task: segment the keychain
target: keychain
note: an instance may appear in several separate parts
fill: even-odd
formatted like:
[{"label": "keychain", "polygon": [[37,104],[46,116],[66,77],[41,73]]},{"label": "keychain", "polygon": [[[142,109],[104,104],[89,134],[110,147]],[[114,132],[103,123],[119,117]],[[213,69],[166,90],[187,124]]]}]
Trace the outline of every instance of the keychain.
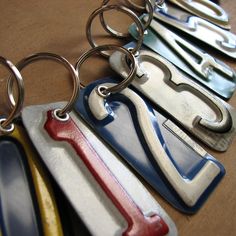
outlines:
[{"label": "keychain", "polygon": [[[185,77],[169,62],[155,53],[147,50],[139,50],[143,36],[141,33],[138,42],[134,48],[128,48],[136,56],[137,64],[138,64],[137,75],[132,83],[136,88],[153,102],[160,107],[182,125],[202,141],[214,149],[220,151],[226,151],[235,135],[235,123],[236,115],[235,111],[231,106],[210,93],[192,81]],[[125,55],[119,52],[115,52],[109,59],[112,68],[120,75],[126,79],[130,64]],[[96,46],[91,34],[91,28],[93,19],[98,15],[107,10],[109,6],[97,8],[89,17],[86,27],[86,33],[88,41],[92,47]],[[134,19],[140,33],[139,20]]]},{"label": "keychain", "polygon": [[[225,29],[230,29],[229,18],[227,13],[220,6],[215,3],[212,2],[208,0],[169,0],[169,2],[171,2],[191,13],[207,20],[216,25]],[[137,11],[143,12],[147,9],[148,12],[147,5],[146,6],[141,6],[135,3],[130,0],[125,0],[126,3],[131,7]],[[151,0],[152,5],[153,7],[157,6],[161,7],[164,4],[165,0]]]},{"label": "keychain", "polygon": [[[153,15],[153,9],[150,1],[147,1],[147,11],[151,13],[140,18],[145,21],[145,25],[143,26],[145,33],[142,37],[137,31],[137,26],[139,23],[135,18],[135,23],[130,26],[129,30],[130,34],[138,40],[143,38],[143,43],[153,50],[173,63],[200,83],[204,85],[225,99],[229,99],[233,94],[235,90],[235,72],[221,61],[215,59],[208,54],[200,50],[160,24],[152,19]],[[109,34],[118,38],[127,38],[129,35],[116,31],[106,24],[103,18],[103,11],[101,8],[99,11],[100,20],[103,27]],[[96,10],[89,19],[87,25],[87,38],[93,48],[96,45],[91,36],[91,23],[93,18],[98,14]],[[139,10],[138,5],[128,1],[135,9]],[[110,0],[105,0],[102,4],[107,4]],[[154,32],[146,28],[150,25]],[[159,2],[160,7],[164,1]]]},{"label": "keychain", "polygon": [[[169,2],[171,2],[185,10],[208,21],[222,28],[229,30],[231,27],[229,23],[229,19],[228,15],[224,10],[223,8],[216,4],[208,0],[169,0]],[[153,4],[155,4],[155,0],[152,0]]]},{"label": "keychain", "polygon": [[[133,81],[127,79],[126,72],[122,70],[118,72],[126,79],[122,86],[114,87],[110,84],[115,81],[110,79],[103,81],[100,80],[88,86],[83,90],[75,109],[111,147],[115,150],[159,193],[176,208],[186,213],[195,213],[201,206],[209,194],[224,175],[224,170],[223,166],[208,154],[171,121],[159,114],[157,110],[149,105],[136,93],[126,87]],[[93,19],[106,8],[102,7],[94,11],[89,18],[87,25],[87,38],[93,47],[95,43],[91,36],[91,24]],[[92,51],[80,59],[76,64],[77,72],[84,60],[92,54]],[[142,68],[138,66],[137,74],[142,78],[144,83],[146,77],[142,75]],[[127,58],[122,56],[122,60],[131,65],[133,64]],[[191,182],[190,186],[185,186],[186,177]],[[198,182],[198,189],[194,183],[202,180],[202,183]],[[208,180],[203,179],[207,176]]]},{"label": "keychain", "polygon": [[[166,2],[161,7],[157,6],[154,10],[154,19],[155,19],[173,27],[191,36],[192,39],[197,39],[221,52],[230,57],[234,59],[236,58],[236,36],[232,33],[228,31],[224,30],[205,20],[196,16],[194,16]],[[206,39],[207,36],[207,41]]]},{"label": "keychain", "polygon": [[[92,128],[118,153],[157,191],[176,208],[188,214],[195,213],[200,207],[223,176],[225,171],[222,165],[199,146],[173,123],[144,101],[139,95],[127,87],[132,80],[128,76],[121,84],[116,84],[110,77],[106,80],[100,80],[87,86],[81,91],[81,95],[76,104],[75,109]],[[82,55],[75,66],[79,73],[81,64],[96,51],[96,47]],[[175,136],[172,134],[175,130]]]},{"label": "keychain", "polygon": [[[206,90],[187,78],[182,74],[169,62],[155,53],[148,50],[140,50],[139,54],[136,58],[143,73],[137,75],[132,85],[149,99],[156,105],[161,108],[166,112],[176,121],[207,145],[217,151],[226,151],[235,136],[235,126],[236,114],[234,108],[219,98],[213,95]],[[112,68],[121,75],[126,78],[129,70],[129,66],[125,57],[117,51],[110,58],[110,63]]]},{"label": "keychain", "polygon": [[[171,62],[186,73],[192,78],[201,84],[208,88],[214,92],[218,95],[225,99],[229,99],[233,94],[236,88],[235,83],[236,78],[235,71],[219,60],[215,59],[210,55],[196,47],[195,45],[191,44],[168,29],[164,26],[157,22],[158,21],[153,20],[150,25],[150,28],[146,30],[144,37],[143,43],[152,50],[159,54]],[[130,26],[129,31],[134,38],[138,39],[138,35],[135,24]],[[147,20],[147,17],[144,16],[140,19]]]},{"label": "keychain", "polygon": [[[20,124],[12,124],[13,119],[18,116],[21,109],[24,97],[23,80],[17,68],[9,61],[2,57],[0,57],[1,64],[5,65],[14,76],[17,82],[18,94],[18,98],[17,102],[8,118],[1,118],[0,123],[0,194],[0,231],[2,236],[9,235],[42,235],[42,231],[44,236],[55,235],[59,236],[63,235],[61,224],[56,204],[51,186],[43,169],[40,165],[35,154],[30,146],[30,142]],[[38,212],[40,212],[40,217],[38,216]]]},{"label": "keychain", "polygon": [[[78,97],[79,89],[79,80],[78,75],[71,64],[65,59],[57,55],[48,53],[38,53],[24,59],[17,64],[18,69],[21,70],[27,65],[33,62],[44,59],[50,60],[54,60],[65,66],[71,74],[73,79],[73,92],[71,98],[67,104],[63,102],[43,105],[31,106],[24,108],[22,112],[22,119],[29,136],[42,159],[57,183],[73,207],[75,211],[87,227],[92,235],[176,235],[177,231],[173,222],[164,211],[151,196],[140,182],[135,177],[119,160],[88,128],[80,118],[76,116],[72,109],[74,103]],[[108,49],[119,50],[127,54],[133,65],[135,65],[134,57],[130,52],[117,46],[105,46],[96,49],[100,51],[104,51]],[[12,92],[12,79],[8,85],[8,90],[12,104],[14,103]],[[128,79],[135,74],[136,67],[134,66],[130,75]]]}]

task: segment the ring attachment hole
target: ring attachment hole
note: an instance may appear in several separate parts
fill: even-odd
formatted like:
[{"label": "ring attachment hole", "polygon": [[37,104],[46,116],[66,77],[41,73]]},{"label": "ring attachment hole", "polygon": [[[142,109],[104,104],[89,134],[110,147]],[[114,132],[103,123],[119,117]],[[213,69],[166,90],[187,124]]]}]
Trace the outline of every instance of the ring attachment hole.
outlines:
[{"label": "ring attachment hole", "polygon": [[109,96],[110,94],[110,92],[107,92],[108,88],[109,87],[103,86],[102,85],[97,87],[97,91],[98,95],[105,98]]},{"label": "ring attachment hole", "polygon": [[5,133],[10,133],[14,131],[14,126],[15,125],[11,124],[6,127],[3,127],[3,124],[6,120],[6,118],[2,118],[1,120],[0,118],[0,132]]},{"label": "ring attachment hole", "polygon": [[53,112],[53,117],[59,121],[60,121],[64,122],[69,120],[70,117],[68,113],[66,113],[62,115],[60,114],[62,110],[60,109],[55,109]]}]

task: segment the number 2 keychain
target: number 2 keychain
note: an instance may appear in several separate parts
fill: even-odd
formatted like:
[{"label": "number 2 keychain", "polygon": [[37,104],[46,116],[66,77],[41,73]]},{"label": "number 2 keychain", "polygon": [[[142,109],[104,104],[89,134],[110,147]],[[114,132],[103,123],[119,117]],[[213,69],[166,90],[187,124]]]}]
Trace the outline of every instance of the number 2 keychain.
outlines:
[{"label": "number 2 keychain", "polygon": [[[16,65],[20,71],[26,66],[38,60],[53,60],[65,66],[70,73],[73,79],[73,91],[70,99],[68,103],[63,102],[25,107],[22,111],[22,119],[29,136],[43,161],[59,186],[71,204],[77,214],[85,224],[92,235],[149,235],[176,235],[177,231],[173,222],[155,200],[151,196],[144,187],[138,180],[119,160],[116,154],[110,151],[89,129],[82,120],[72,110],[75,102],[79,95],[79,80],[78,75],[73,66],[64,57],[49,53],[37,53],[22,60]],[[115,46],[106,46],[95,49],[101,51],[109,49],[120,50],[126,54],[134,64],[133,55],[125,49]],[[9,96],[12,104],[14,104],[14,99],[12,93],[12,80],[9,80],[8,88]],[[130,76],[134,76],[135,68]]]},{"label": "number 2 keychain", "polygon": [[[135,80],[133,80],[132,84],[136,89],[142,93],[156,105],[168,113],[171,117],[203,142],[212,148],[218,151],[226,151],[235,136],[235,129],[236,113],[234,108],[189,79],[182,74],[169,62],[155,53],[145,49],[141,49],[138,53],[135,49],[139,69]],[[126,59],[125,56],[118,52],[115,52],[110,58],[111,67],[123,77],[127,77],[127,73],[129,70],[129,63]],[[88,19],[86,32],[88,40],[92,48],[96,45],[91,35],[91,23],[95,16],[101,12],[97,11]]]},{"label": "number 2 keychain", "polygon": [[24,97],[24,89],[22,77],[16,67],[7,59],[0,57],[0,63],[4,65],[13,75],[16,81],[18,93],[18,98],[8,118],[1,117],[0,122],[0,228],[1,236],[13,236],[17,235],[32,236],[43,235],[48,236],[52,235],[59,236],[63,236],[62,228],[53,191],[49,180],[36,155],[24,130],[20,122],[16,120],[22,108]]},{"label": "number 2 keychain", "polygon": [[[177,209],[183,212],[190,214],[194,213],[201,207],[203,203],[222,178],[225,172],[223,166],[192,140],[177,126],[167,118],[159,113],[159,110],[154,107],[146,101],[141,95],[127,87],[132,82],[132,78],[125,77],[122,84],[117,85],[117,80],[111,77],[106,79],[97,81],[90,84],[81,90],[81,95],[77,101],[75,106],[75,110],[97,133],[100,136],[123,158],[162,196]],[[79,73],[81,64],[89,57],[95,53],[95,47],[79,58],[76,64],[76,69]],[[101,7],[93,12],[88,21],[89,25],[95,16],[107,10],[114,9],[113,5]],[[129,61],[132,69],[133,64],[128,58],[124,57],[124,61]],[[138,17],[136,17],[138,27],[140,26]],[[108,55],[104,51],[102,55]]]}]

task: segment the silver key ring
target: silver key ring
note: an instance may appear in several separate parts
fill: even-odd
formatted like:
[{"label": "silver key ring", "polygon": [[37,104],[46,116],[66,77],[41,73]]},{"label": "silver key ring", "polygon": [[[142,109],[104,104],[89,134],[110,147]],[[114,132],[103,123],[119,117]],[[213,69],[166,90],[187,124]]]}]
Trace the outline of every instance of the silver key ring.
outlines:
[{"label": "silver key ring", "polygon": [[[110,27],[105,21],[103,12],[98,16],[100,17],[100,21],[103,27],[107,32],[113,36],[117,37],[118,38],[126,38],[130,36],[130,34],[128,33],[124,33],[118,32]],[[143,30],[145,31],[149,26],[153,18],[154,9],[150,0],[145,0],[147,8],[148,15],[148,19],[143,26]],[[110,0],[103,0],[103,2],[101,6],[105,6]],[[134,8],[136,8],[129,1],[125,1]],[[145,8],[145,6],[143,9],[144,12]],[[136,7],[136,4],[135,5]]]},{"label": "silver key ring", "polygon": [[[73,91],[70,99],[66,105],[62,109],[58,109],[55,115],[55,117],[59,120],[63,120],[64,117],[68,117],[68,113],[72,110],[78,96],[80,90],[78,74],[77,73],[73,66],[63,57],[56,54],[44,52],[40,52],[42,53],[37,53],[23,59],[19,62],[18,62],[16,66],[20,72],[24,67],[25,67],[30,64],[37,61],[42,60],[52,60],[57,62],[65,67],[70,73],[72,77],[73,81]],[[13,106],[15,105],[15,102],[13,94],[13,81],[11,76],[8,81],[8,96],[10,101]]]},{"label": "silver key ring", "polygon": [[137,66],[135,58],[133,54],[128,50],[127,49],[120,46],[114,45],[101,45],[103,46],[98,46],[93,48],[81,55],[77,62],[75,66],[77,72],[79,77],[80,69],[81,65],[91,56],[102,51],[106,51],[113,50],[119,51],[125,54],[126,56],[125,58],[130,60],[131,65],[131,69],[126,79],[123,80],[118,84],[108,88],[104,87],[98,86],[97,91],[100,96],[105,97],[109,96],[111,93],[115,93],[119,92],[128,86],[132,81],[135,77],[137,69]]},{"label": "silver key ring", "polygon": [[[135,10],[141,12],[145,11],[145,9],[148,9],[144,6],[142,6],[134,3],[130,0],[125,0],[126,3]],[[151,2],[152,7],[157,6],[155,7],[160,7],[164,4],[165,0],[152,0],[152,4]]]},{"label": "silver key ring", "polygon": [[14,126],[12,123],[13,119],[14,119],[18,116],[21,111],[23,105],[24,97],[24,85],[22,77],[19,71],[10,61],[5,58],[0,56],[0,64],[4,65],[9,71],[12,75],[12,76],[15,80],[17,85],[17,92],[18,96],[17,101],[12,108],[12,110],[8,117],[6,118],[1,118],[0,121],[0,132],[5,133],[10,133],[14,130]]},{"label": "silver key ring", "polygon": [[[91,30],[92,22],[96,16],[106,11],[112,10],[114,9],[122,12],[127,14],[133,19],[136,24],[138,28],[139,36],[136,46],[133,50],[132,52],[134,55],[137,51],[138,52],[142,45],[143,40],[144,32],[142,24],[140,20],[134,12],[127,8],[123,6],[117,5],[106,5],[97,9],[93,12],[92,13],[88,19],[86,26],[86,34],[88,41],[92,47],[96,47],[97,46],[93,39],[91,35]],[[110,55],[104,52],[100,52],[100,54],[107,58],[110,56]]]}]

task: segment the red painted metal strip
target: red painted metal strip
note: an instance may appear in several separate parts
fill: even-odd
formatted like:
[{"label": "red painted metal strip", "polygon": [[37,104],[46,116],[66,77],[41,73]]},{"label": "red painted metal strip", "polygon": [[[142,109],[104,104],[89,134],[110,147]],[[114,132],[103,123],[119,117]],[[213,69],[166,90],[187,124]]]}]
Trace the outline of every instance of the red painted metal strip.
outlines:
[{"label": "red painted metal strip", "polygon": [[50,135],[54,140],[62,141],[66,141],[70,143],[76,151],[96,180],[126,220],[128,224],[128,228],[126,230],[123,234],[125,236],[164,236],[169,232],[169,228],[162,218],[158,215],[154,215],[150,217],[145,217],[141,211],[126,192],[115,177],[95,151],[77,126],[72,119],[67,120],[69,121],[63,122],[59,121],[53,118],[52,111],[48,111],[48,119],[45,124],[45,128]]}]

